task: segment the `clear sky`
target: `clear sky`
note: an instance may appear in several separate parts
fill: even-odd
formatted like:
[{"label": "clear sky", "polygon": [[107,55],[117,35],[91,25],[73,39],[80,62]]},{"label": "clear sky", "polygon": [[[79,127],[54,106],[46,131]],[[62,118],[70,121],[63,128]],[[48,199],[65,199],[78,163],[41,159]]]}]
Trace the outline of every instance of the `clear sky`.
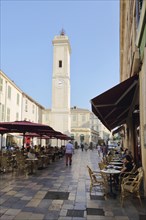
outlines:
[{"label": "clear sky", "polygon": [[12,80],[16,83],[16,85],[40,104],[46,108],[51,108],[52,90],[52,78],[53,50],[52,41],[55,35],[60,35],[61,28],[63,28],[70,41],[72,51],[71,56],[71,106],[78,106],[76,107],[91,109],[90,100],[119,83],[119,0],[84,0],[65,1],[35,0],[1,0],[1,70]]}]

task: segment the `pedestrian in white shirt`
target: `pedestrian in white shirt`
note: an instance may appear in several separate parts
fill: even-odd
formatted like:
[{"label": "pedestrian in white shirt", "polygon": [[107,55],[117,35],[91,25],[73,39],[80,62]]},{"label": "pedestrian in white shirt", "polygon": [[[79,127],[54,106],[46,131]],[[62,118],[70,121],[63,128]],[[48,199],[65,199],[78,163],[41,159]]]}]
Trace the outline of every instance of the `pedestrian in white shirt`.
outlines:
[{"label": "pedestrian in white shirt", "polygon": [[71,141],[69,141],[65,147],[65,151],[66,161],[66,166],[68,166],[68,161],[70,166],[71,166],[72,162],[72,156],[74,149],[73,145]]},{"label": "pedestrian in white shirt", "polygon": [[99,158],[101,154],[101,147],[98,143],[97,148]]}]

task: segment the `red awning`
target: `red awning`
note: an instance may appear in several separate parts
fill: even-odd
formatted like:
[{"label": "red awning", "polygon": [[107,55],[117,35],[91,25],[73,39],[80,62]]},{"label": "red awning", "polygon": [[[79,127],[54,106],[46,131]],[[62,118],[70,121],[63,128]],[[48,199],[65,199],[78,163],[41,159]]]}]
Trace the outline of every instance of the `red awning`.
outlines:
[{"label": "red awning", "polygon": [[29,122],[31,121],[25,121],[26,120],[22,121],[6,122],[0,122],[0,134],[11,133],[23,133],[23,137],[29,136],[30,137],[38,137],[42,139],[43,137],[44,139],[51,138],[55,138],[63,140],[71,140],[72,138],[60,132],[55,130],[51,127],[47,125],[39,123]]},{"label": "red awning", "polygon": [[25,121],[21,121],[5,122],[0,122],[0,128],[1,128],[0,132],[2,133],[2,129],[6,129],[7,132],[4,133],[8,133],[9,130],[9,133],[13,133],[17,132],[16,133],[20,132],[24,133],[29,132],[33,132],[37,133],[42,132],[52,132],[53,134],[54,130],[51,126],[50,128],[50,126],[39,123],[29,122],[31,121],[27,121],[23,120]]},{"label": "red awning", "polygon": [[139,79],[138,75],[133,75],[135,76],[131,77],[108,90],[107,91],[92,99],[91,98],[91,103],[92,111],[101,121],[109,130],[115,129],[114,128],[123,124],[126,123],[126,120],[130,112],[134,110],[135,108],[136,103],[134,103],[134,101],[136,97],[138,86],[138,79]]}]

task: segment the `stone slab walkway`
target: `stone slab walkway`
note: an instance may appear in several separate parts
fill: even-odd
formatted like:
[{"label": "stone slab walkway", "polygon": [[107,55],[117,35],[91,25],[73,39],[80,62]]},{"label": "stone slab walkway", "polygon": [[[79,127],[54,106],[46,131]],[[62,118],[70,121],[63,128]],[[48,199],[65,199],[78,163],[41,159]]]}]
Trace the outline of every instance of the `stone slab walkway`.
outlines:
[{"label": "stone slab walkway", "polygon": [[24,176],[14,177],[4,174],[0,174],[0,219],[3,220],[95,220],[146,220],[146,198],[142,198],[143,207],[140,206],[139,202],[136,198],[125,200],[123,208],[121,205],[119,195],[117,195],[116,199],[110,198],[105,199],[102,190],[99,188],[93,191],[90,197],[89,189],[90,179],[87,170],[87,165],[94,169],[98,169],[98,162],[102,159],[98,158],[97,149],[82,152],[79,148],[73,156],[73,161],[72,166],[65,167],[65,157],[51,164],[46,168],[42,170],[37,170],[36,174],[26,177]]}]

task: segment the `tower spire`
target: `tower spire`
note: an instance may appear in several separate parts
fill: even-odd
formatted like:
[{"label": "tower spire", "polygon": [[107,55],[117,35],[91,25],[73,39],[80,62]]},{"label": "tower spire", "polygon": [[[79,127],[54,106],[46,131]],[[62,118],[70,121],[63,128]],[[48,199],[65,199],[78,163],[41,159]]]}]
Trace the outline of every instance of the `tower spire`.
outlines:
[{"label": "tower spire", "polygon": [[60,32],[60,36],[64,36],[65,34],[65,30],[62,28]]}]

